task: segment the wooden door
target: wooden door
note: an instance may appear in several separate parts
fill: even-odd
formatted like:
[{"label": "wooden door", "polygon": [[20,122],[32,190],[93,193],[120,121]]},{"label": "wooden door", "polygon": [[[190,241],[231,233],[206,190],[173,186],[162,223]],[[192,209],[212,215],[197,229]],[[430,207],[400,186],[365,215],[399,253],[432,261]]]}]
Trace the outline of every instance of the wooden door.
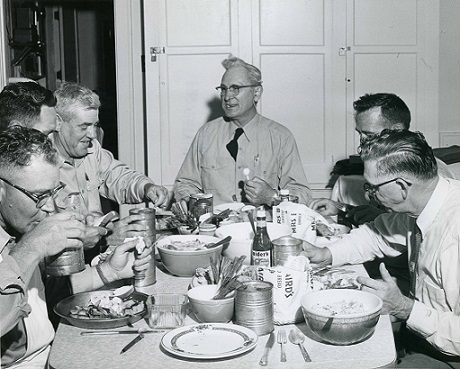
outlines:
[{"label": "wooden door", "polygon": [[[408,0],[397,2],[385,2],[378,0],[145,0],[144,5],[144,26],[146,62],[147,126],[148,143],[147,147],[148,175],[157,181],[171,188],[184,157],[195,134],[201,125],[221,114],[219,97],[213,88],[219,84],[224,70],[220,62],[231,53],[259,67],[262,71],[264,91],[258,110],[264,115],[287,126],[295,135],[307,177],[316,195],[321,195],[330,177],[331,170],[335,162],[356,152],[357,143],[354,128],[352,102],[366,92],[395,92],[408,103],[414,117],[414,127],[427,132],[427,137],[433,139],[437,130],[437,100],[437,40],[437,0]],[[155,61],[150,60],[151,47],[158,47]]]}]

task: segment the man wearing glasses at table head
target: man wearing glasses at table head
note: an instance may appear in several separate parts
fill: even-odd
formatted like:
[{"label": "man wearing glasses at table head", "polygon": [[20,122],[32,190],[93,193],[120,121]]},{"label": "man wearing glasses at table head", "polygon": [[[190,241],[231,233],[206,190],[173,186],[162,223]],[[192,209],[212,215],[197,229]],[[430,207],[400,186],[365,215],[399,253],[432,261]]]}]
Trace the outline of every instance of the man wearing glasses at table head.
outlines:
[{"label": "man wearing glasses at table head", "polygon": [[263,90],[261,73],[259,69],[237,58],[231,56],[222,63],[226,70],[222,78],[220,86],[216,87],[220,94],[222,109],[226,115],[203,125],[197,133],[185,158],[175,181],[174,196],[185,207],[190,195],[198,193],[213,193],[214,205],[233,202],[246,202],[258,205],[272,205],[272,201],[278,190],[285,188],[290,189],[290,194],[299,196],[299,202],[307,204],[311,198],[311,194],[294,137],[288,129],[282,125],[258,114],[256,106],[262,95]]},{"label": "man wearing glasses at table head", "polygon": [[361,263],[385,256],[396,257],[407,250],[410,274],[410,296],[404,296],[382,262],[380,266],[381,280],[359,277],[357,281],[363,284],[363,288],[380,296],[384,302],[382,314],[389,314],[406,322],[406,338],[403,342],[407,353],[401,360],[399,367],[416,368],[443,368],[460,367],[460,181],[444,178],[438,175],[437,164],[431,148],[427,144],[422,134],[418,132],[386,130],[362,142],[361,156],[364,162],[365,191],[390,212],[379,215],[373,222],[367,223],[352,231],[340,240],[324,248],[308,245],[307,252],[310,262],[321,265],[337,265]]},{"label": "man wearing glasses at table head", "polygon": [[[59,170],[62,163],[50,140],[42,133],[33,129],[16,126],[7,129],[0,134],[0,307],[1,361],[2,367],[14,368],[18,367],[37,368],[46,367],[50,344],[54,337],[54,329],[48,318],[44,284],[43,263],[45,257],[54,255],[68,247],[83,247],[83,240],[89,228],[84,223],[84,216],[77,213],[55,213],[54,197],[65,187],[59,180]],[[122,244],[113,253],[110,259],[100,264],[99,268],[88,266],[84,271],[70,276],[71,287],[74,293],[102,288],[104,284],[121,279],[133,277],[135,271],[145,270],[151,257],[148,250],[141,255],[141,259],[134,260],[135,241]]]}]

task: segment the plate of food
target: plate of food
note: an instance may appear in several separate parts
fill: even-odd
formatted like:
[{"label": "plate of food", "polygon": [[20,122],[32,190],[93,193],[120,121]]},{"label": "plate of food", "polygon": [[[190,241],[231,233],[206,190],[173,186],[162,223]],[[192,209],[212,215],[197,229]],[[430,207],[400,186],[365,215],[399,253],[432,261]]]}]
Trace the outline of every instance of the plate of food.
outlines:
[{"label": "plate of food", "polygon": [[54,312],[60,317],[65,319],[71,324],[77,327],[89,329],[109,329],[121,327],[140,320],[146,313],[146,305],[147,295],[133,290],[132,288],[121,287],[120,289],[112,290],[102,290],[78,293],[64,299],[55,305]]},{"label": "plate of food", "polygon": [[210,323],[185,326],[173,330],[165,334],[161,341],[161,345],[165,350],[174,355],[182,358],[208,360],[228,358],[243,354],[251,350],[256,346],[258,339],[257,334],[249,328],[229,323]]}]

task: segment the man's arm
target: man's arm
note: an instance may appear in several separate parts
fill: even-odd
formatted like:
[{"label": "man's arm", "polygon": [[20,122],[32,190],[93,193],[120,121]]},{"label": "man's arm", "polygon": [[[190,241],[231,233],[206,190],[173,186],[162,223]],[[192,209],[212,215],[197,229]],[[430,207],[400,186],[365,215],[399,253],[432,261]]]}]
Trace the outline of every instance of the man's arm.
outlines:
[{"label": "man's arm", "polygon": [[199,165],[199,153],[200,131],[198,131],[188,151],[180,169],[176,177],[174,187],[174,198],[178,201],[183,199],[187,200],[191,194],[202,192],[201,173],[201,169]]}]

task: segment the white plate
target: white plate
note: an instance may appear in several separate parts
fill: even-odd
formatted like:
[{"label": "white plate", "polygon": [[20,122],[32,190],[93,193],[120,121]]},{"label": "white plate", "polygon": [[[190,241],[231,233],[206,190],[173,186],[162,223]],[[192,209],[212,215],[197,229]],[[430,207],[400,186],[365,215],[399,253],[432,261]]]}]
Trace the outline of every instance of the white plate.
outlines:
[{"label": "white plate", "polygon": [[223,211],[227,209],[228,209],[239,212],[244,205],[245,207],[245,204],[240,202],[235,202],[233,203],[227,203],[216,205],[213,210],[214,215],[215,214],[218,214]]},{"label": "white plate", "polygon": [[166,333],[161,340],[161,346],[167,351],[174,355],[185,358],[194,359],[218,359],[236,356],[249,351],[256,346],[258,339],[257,334],[252,330],[242,326],[232,324],[220,323],[203,324],[191,325],[178,328]]}]

